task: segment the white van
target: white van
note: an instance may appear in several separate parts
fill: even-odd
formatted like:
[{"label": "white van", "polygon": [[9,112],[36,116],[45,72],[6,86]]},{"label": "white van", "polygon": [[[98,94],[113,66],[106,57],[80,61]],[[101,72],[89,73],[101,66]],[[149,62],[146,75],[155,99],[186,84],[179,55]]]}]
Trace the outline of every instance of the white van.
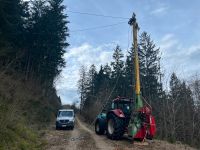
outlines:
[{"label": "white van", "polygon": [[74,128],[75,121],[75,117],[74,110],[72,109],[60,109],[58,112],[56,120],[56,130],[57,130],[61,128],[69,128],[73,130]]}]

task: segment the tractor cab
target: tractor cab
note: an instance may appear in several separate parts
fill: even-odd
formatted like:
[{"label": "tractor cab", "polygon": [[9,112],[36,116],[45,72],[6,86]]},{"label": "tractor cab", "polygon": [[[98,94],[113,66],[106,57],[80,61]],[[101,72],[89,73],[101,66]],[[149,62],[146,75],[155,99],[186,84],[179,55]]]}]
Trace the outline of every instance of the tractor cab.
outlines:
[{"label": "tractor cab", "polygon": [[133,100],[131,99],[123,98],[119,97],[117,98],[112,101],[111,110],[121,110],[124,114],[126,117],[130,115],[133,108]]}]

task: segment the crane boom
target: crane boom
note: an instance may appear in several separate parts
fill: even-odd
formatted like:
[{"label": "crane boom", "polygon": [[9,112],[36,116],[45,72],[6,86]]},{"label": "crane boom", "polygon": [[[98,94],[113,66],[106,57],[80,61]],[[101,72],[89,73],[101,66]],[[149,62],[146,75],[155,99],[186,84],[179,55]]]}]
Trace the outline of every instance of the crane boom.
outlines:
[{"label": "crane boom", "polygon": [[135,81],[136,85],[135,86],[136,102],[135,106],[136,110],[141,109],[139,108],[143,107],[143,103],[141,98],[140,83],[140,78],[139,63],[138,50],[137,35],[139,28],[138,24],[136,20],[136,16],[134,12],[131,19],[130,17],[130,19],[128,23],[132,26],[133,30],[133,37],[134,53],[134,63],[133,61],[135,68],[134,67],[135,71]]}]

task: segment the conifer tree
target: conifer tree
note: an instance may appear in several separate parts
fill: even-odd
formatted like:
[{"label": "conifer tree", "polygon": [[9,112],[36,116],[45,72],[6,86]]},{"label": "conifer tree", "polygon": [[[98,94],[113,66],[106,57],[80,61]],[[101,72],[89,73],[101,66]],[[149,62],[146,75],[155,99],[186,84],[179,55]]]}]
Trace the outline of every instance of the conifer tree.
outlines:
[{"label": "conifer tree", "polygon": [[66,41],[66,37],[69,35],[67,26],[68,20],[67,22],[67,17],[64,13],[65,6],[62,4],[63,0],[51,0],[47,3],[48,2],[40,0],[33,2],[32,7],[33,12],[30,21],[30,27],[29,31],[31,36],[29,38],[30,43],[29,48],[28,58],[29,58],[27,65],[26,70],[34,70],[35,74],[39,74],[41,81],[48,82],[48,84],[52,84],[55,77],[60,73],[61,69],[65,66],[65,62],[63,56],[65,52],[65,48],[69,45]]},{"label": "conifer tree", "polygon": [[118,76],[122,76],[123,69],[124,65],[124,63],[122,59],[124,56],[120,47],[119,46],[118,44],[114,50],[113,56],[113,60],[115,61],[111,62],[111,66],[113,67],[112,78],[116,79]]},{"label": "conifer tree", "polygon": [[108,62],[103,68],[103,72],[107,78],[111,78],[111,68],[108,64]]},{"label": "conifer tree", "polygon": [[155,100],[159,97],[159,90],[161,87],[160,81],[159,80],[161,75],[160,70],[160,63],[159,48],[156,48],[156,46],[152,40],[151,39],[150,35],[149,35],[145,32],[143,32],[140,37],[139,44],[139,52],[140,68],[141,84],[142,90],[142,94],[144,97],[148,97],[148,98],[150,101]]},{"label": "conifer tree", "polygon": [[88,82],[87,80],[88,86],[88,92],[92,95],[94,96],[95,92],[95,85],[97,73],[96,68],[94,64],[92,64],[89,69],[88,74]]},{"label": "conifer tree", "polygon": [[113,62],[111,62],[112,70],[112,77],[111,75],[112,82],[112,86],[115,87],[115,92],[113,92],[113,97],[120,96],[122,96],[124,93],[124,85],[125,87],[124,82],[124,63],[123,58],[124,56],[121,49],[119,45],[118,44],[114,50],[113,57]]},{"label": "conifer tree", "polygon": [[[27,16],[27,2],[24,2],[20,0],[12,0],[8,1],[0,1],[0,64],[2,64],[1,67],[4,66],[12,61],[19,55],[20,55],[24,52],[22,50],[24,42],[24,23],[25,19]],[[17,66],[16,64],[15,67]]]},{"label": "conifer tree", "polygon": [[131,98],[135,98],[134,95],[135,87],[134,68],[134,51],[133,46],[128,52],[128,53],[125,64],[125,74],[126,90],[126,96]]},{"label": "conifer tree", "polygon": [[86,72],[86,68],[83,66],[81,66],[79,74],[80,76],[78,82],[78,91],[80,94],[80,111],[82,111],[84,107],[85,102],[87,94],[86,91],[87,93],[87,83]]}]

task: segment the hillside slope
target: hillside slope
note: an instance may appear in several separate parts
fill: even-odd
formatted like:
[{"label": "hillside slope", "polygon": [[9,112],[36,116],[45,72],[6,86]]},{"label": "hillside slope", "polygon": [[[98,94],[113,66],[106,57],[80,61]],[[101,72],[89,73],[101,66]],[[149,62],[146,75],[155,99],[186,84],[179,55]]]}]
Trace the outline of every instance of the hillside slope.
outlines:
[{"label": "hillside slope", "polygon": [[55,116],[56,110],[60,107],[60,103],[59,99],[56,94],[55,89],[47,89],[43,87],[35,81],[26,81],[19,75],[10,76],[6,75],[1,75],[0,78],[0,123],[0,150],[13,149],[17,149],[15,150],[22,149],[40,149],[44,146],[44,142],[40,140],[40,136],[37,129],[43,128],[48,125]]}]

